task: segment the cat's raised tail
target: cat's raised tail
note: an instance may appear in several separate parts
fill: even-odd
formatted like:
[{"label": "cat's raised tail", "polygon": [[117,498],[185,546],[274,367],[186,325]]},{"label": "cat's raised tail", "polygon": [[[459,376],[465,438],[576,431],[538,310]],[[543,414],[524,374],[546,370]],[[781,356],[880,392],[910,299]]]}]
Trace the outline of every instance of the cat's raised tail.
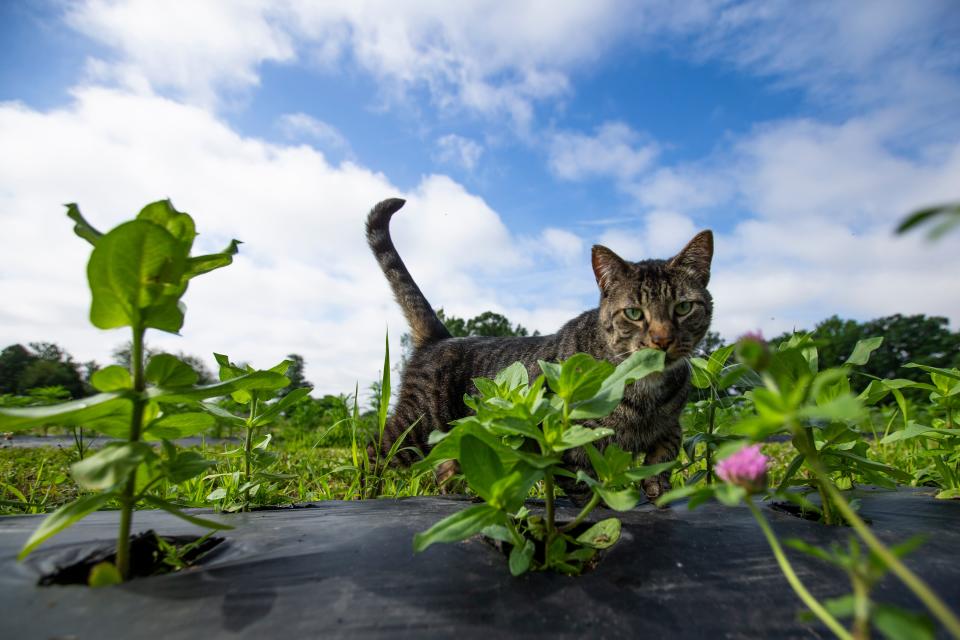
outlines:
[{"label": "cat's raised tail", "polygon": [[378,203],[370,212],[367,219],[366,228],[367,241],[387,279],[410,327],[414,347],[419,347],[451,336],[413,279],[396,250],[389,233],[389,223],[393,214],[405,205],[405,199],[391,198]]}]

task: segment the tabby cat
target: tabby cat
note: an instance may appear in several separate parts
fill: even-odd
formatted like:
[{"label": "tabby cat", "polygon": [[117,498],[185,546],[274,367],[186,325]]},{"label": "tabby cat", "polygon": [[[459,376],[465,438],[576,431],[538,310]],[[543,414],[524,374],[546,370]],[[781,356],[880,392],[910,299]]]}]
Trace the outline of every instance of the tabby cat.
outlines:
[{"label": "tabby cat", "polygon": [[[389,218],[406,203],[400,199],[388,199],[374,206],[368,217],[366,228],[368,242],[391,287],[409,325],[414,349],[405,367],[395,411],[387,423],[383,445],[385,450],[416,420],[420,419],[403,444],[427,452],[430,432],[468,414],[462,395],[476,392],[472,378],[491,377],[517,360],[526,365],[531,380],[540,374],[538,360],[558,361],[581,351],[616,364],[635,351],[646,347],[666,351],[666,369],[628,386],[621,404],[613,413],[592,425],[610,427],[616,434],[597,443],[601,448],[612,440],[625,450],[644,454],[647,465],[675,459],[681,442],[680,413],[686,401],[690,376],[686,359],[705,335],[712,317],[712,298],[707,290],[714,241],[710,230],[700,232],[675,256],[667,260],[625,261],[608,248],[596,244],[592,250],[592,265],[600,293],[599,307],[583,313],[566,323],[555,335],[527,337],[451,337],[409,273],[394,246],[389,233]],[[669,489],[669,472],[644,481],[643,489],[651,500]],[[580,448],[564,461],[573,469],[589,466]],[[565,483],[564,489],[576,499],[584,489]],[[413,463],[414,455],[405,451],[399,457],[402,464]]]}]

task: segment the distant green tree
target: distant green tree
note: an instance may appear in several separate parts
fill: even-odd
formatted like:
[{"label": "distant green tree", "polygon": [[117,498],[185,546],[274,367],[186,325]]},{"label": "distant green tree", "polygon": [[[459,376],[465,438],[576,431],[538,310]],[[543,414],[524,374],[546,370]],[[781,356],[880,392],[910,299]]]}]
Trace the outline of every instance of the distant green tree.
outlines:
[{"label": "distant green tree", "polygon": [[67,352],[54,343],[37,342],[29,344],[29,349],[18,344],[9,346],[0,353],[0,393],[24,395],[32,389],[44,387],[62,387],[73,399],[85,396],[85,389],[78,365]]},{"label": "distant green tree", "polygon": [[291,363],[285,374],[290,381],[289,386],[281,390],[277,395],[284,396],[294,389],[313,386],[310,382],[305,379],[304,372],[305,361],[303,357],[298,354],[293,353],[285,356]]},{"label": "distant green tree", "polygon": [[[465,337],[478,336],[497,337],[526,336],[530,335],[529,331],[519,323],[514,326],[504,315],[489,311],[484,312],[468,320],[454,316],[447,316],[445,311],[441,308],[436,310],[437,316],[445,326],[452,337]],[[401,360],[397,368],[401,371],[405,368],[406,362],[412,352],[412,344],[410,334],[405,332],[401,337],[401,347],[402,351]],[[538,336],[540,331],[534,331],[532,336]]]}]

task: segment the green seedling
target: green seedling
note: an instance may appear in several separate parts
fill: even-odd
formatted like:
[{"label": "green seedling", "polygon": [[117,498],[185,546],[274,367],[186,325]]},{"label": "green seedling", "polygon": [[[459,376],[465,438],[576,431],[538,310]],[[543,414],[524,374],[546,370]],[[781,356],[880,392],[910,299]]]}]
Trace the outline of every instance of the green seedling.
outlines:
[{"label": "green seedling", "polygon": [[[159,354],[145,361],[144,336],[149,328],[177,334],[185,321],[182,298],[191,279],[231,263],[239,243],[233,240],[222,253],[190,256],[196,233],[193,219],[164,200],[145,206],[134,220],[124,222],[107,233],[100,233],[85,220],[76,205],[67,205],[67,215],[75,222],[75,233],[94,246],[86,270],[92,297],[90,321],[101,330],[128,328],[132,336],[131,367],[110,366],[95,372],[90,382],[100,392],[92,397],[44,407],[0,409],[0,431],[19,431],[48,424],[94,431],[119,439],[71,466],[71,473],[81,488],[90,492],[52,512],[27,541],[19,555],[21,559],[46,540],[108,504],[119,504],[120,514],[115,568],[120,577],[127,578],[130,566],[129,542],[134,508],[139,504],[161,509],[197,525],[213,528],[230,528],[220,523],[185,514],[175,505],[149,492],[160,481],[180,482],[200,474],[213,464],[195,452],[180,452],[169,440],[201,433],[213,424],[213,417],[198,408],[202,401],[283,377],[275,373],[253,373],[213,385],[197,386],[197,372],[174,356]],[[160,454],[147,441],[161,441]]]},{"label": "green seedling", "polygon": [[[482,502],[450,516],[414,537],[414,549],[420,552],[436,542],[456,542],[480,533],[509,545],[509,569],[514,576],[533,570],[552,570],[567,574],[578,574],[593,561],[597,551],[614,545],[620,537],[620,521],[616,518],[603,519],[583,531],[579,530],[595,507],[602,503],[619,512],[634,508],[641,496],[636,483],[670,469],[674,463],[635,467],[632,455],[609,443],[602,452],[593,444],[614,434],[611,429],[590,425],[611,413],[621,401],[626,385],[664,368],[664,352],[645,350],[635,353],[618,366],[578,353],[562,363],[539,362],[543,374],[530,384],[526,368],[518,361],[492,379],[474,379],[478,394],[464,397],[474,414],[455,422],[450,432],[432,434],[433,450],[418,466],[428,469],[447,461],[456,460],[466,482]],[[588,488],[590,498],[573,520],[562,524],[556,520],[555,495],[557,478],[562,476]],[[582,446],[594,473],[570,472],[564,465],[564,454]],[[524,502],[536,483],[543,485],[544,513],[533,513]]]},{"label": "green seedling", "polygon": [[233,483],[228,486],[222,486],[210,493],[206,499],[224,501],[226,511],[248,510],[266,482],[292,479],[295,475],[273,473],[268,470],[277,460],[276,454],[267,449],[273,436],[269,433],[264,433],[264,429],[273,423],[310,393],[311,387],[297,388],[277,398],[277,391],[291,384],[285,374],[291,363],[288,359],[265,371],[257,371],[248,365],[241,366],[231,363],[226,355],[214,354],[220,368],[220,378],[223,383],[253,375],[267,375],[257,383],[233,392],[230,396],[234,402],[247,408],[246,416],[240,417],[215,404],[204,403],[203,410],[233,427],[240,427],[245,435],[243,447],[225,452],[224,457],[242,459],[242,480],[240,470],[218,475],[233,478]]}]

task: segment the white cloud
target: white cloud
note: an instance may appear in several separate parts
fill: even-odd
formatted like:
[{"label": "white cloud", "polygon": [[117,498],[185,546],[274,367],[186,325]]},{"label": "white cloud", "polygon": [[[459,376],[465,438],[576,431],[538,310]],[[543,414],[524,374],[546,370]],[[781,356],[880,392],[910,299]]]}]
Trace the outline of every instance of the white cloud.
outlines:
[{"label": "white cloud", "polygon": [[305,137],[317,142],[321,148],[338,151],[350,151],[350,144],[339,130],[327,123],[319,120],[307,114],[299,112],[284,114],[280,117],[277,124],[288,139],[297,139]]},{"label": "white cloud", "polygon": [[559,132],[552,135],[549,142],[549,165],[555,176],[568,180],[581,180],[592,177],[612,177],[624,183],[637,177],[650,166],[657,154],[657,146],[623,122],[606,122],[597,128],[594,136],[573,132]]},{"label": "white cloud", "polygon": [[582,263],[583,259],[583,240],[577,235],[566,230],[555,228],[546,228],[536,242],[539,247],[556,261],[563,264],[570,265]]},{"label": "white cloud", "polygon": [[476,166],[484,150],[482,146],[473,140],[454,134],[448,134],[440,137],[437,141],[436,159],[444,163],[453,164],[461,167],[471,172]]},{"label": "white cloud", "polygon": [[172,90],[177,95],[208,106],[218,104],[221,91],[243,91],[259,84],[257,68],[264,61],[289,62],[295,58],[294,44],[286,30],[270,19],[270,3],[243,1],[226,3],[213,0],[161,3],[150,0],[88,0],[82,3],[68,5],[67,22],[83,34],[115,50],[117,57],[113,60],[92,59],[89,69],[101,78],[110,77],[126,87],[144,91],[150,88]]},{"label": "white cloud", "polygon": [[[75,101],[65,108],[43,113],[12,103],[0,104],[0,227],[0,252],[4,257],[0,318],[8,342],[56,340],[81,360],[108,361],[110,349],[128,338],[122,331],[101,332],[87,326],[89,295],[83,271],[90,247],[74,235],[61,203],[77,201],[90,222],[105,230],[132,216],[147,202],[170,195],[178,208],[193,214],[200,232],[196,251],[219,250],[233,237],[246,241],[232,266],[195,279],[185,299],[188,309],[182,338],[152,331],[147,340],[155,346],[209,357],[214,350],[266,367],[295,351],[308,361],[307,374],[321,392],[341,392],[372,379],[381,365],[383,333],[389,326],[396,354],[406,325],[364,240],[363,226],[367,210],[382,197],[401,196],[409,200],[392,225],[397,246],[421,287],[436,306],[527,309],[524,318],[553,317],[551,309],[566,308],[564,300],[543,300],[535,312],[522,287],[538,288],[537,279],[523,283],[516,274],[536,273],[536,265],[485,202],[445,176],[428,176],[405,194],[384,176],[348,162],[333,168],[319,152],[307,146],[281,146],[241,136],[206,111],[158,97],[91,88],[75,91]],[[527,325],[547,332],[557,328]]]}]

